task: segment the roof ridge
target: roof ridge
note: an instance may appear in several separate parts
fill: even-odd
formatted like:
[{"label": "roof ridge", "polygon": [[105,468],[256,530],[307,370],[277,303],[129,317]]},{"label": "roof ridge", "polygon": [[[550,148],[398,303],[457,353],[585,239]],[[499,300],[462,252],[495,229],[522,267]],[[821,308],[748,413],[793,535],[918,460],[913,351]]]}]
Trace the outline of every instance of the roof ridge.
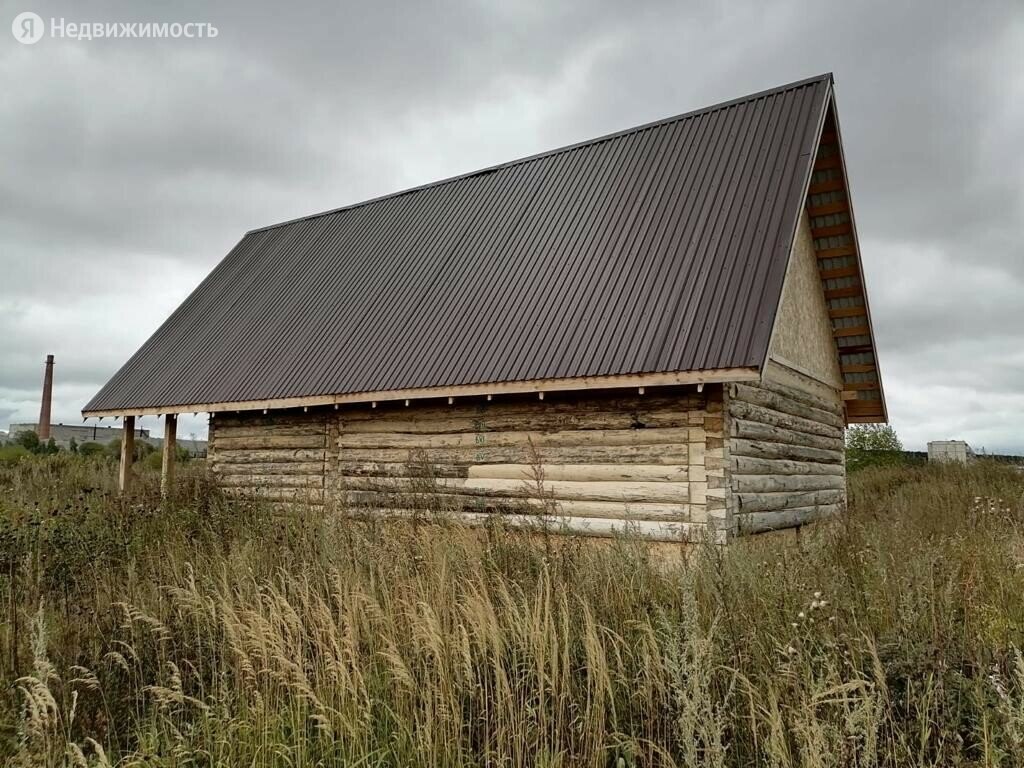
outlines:
[{"label": "roof ridge", "polygon": [[678,121],[697,117],[771,95],[779,94],[826,80],[832,83],[833,73],[827,72],[819,75],[795,81],[689,111],[606,134],[490,166],[418,185],[346,205],[251,229],[246,234],[253,234],[358,208],[385,200],[420,191],[534,161],[542,158],[556,155]]}]

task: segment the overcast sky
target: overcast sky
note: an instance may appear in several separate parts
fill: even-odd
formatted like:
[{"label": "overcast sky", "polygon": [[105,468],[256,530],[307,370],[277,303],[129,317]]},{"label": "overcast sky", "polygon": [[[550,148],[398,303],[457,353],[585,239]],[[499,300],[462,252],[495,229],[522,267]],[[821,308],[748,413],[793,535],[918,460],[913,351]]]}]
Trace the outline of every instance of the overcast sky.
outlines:
[{"label": "overcast sky", "polygon": [[[56,3],[0,0],[0,427],[37,418],[44,355],[57,356],[53,420],[80,424],[80,408],[250,228],[345,204],[617,130],[827,71],[833,72],[889,415],[908,448],[922,448],[929,439],[961,438],[992,451],[1024,453],[1024,10],[1024,3],[847,2],[653,3],[518,2],[384,3],[217,3]],[[210,22],[220,31],[216,39],[43,39],[31,46],[16,42],[9,26],[20,11],[74,22]],[[203,418],[183,422],[182,435],[206,432]]]}]

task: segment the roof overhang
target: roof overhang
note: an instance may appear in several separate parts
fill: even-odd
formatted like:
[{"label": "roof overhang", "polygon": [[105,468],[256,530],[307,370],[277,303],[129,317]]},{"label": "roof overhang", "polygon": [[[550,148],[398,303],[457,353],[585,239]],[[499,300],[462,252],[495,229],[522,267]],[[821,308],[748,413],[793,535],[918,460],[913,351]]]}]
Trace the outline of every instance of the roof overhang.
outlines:
[{"label": "roof overhang", "polygon": [[847,423],[887,422],[888,418],[865,281],[834,94],[830,87],[813,167],[807,184],[806,205],[822,283],[843,379],[843,395]]},{"label": "roof overhang", "polygon": [[472,397],[538,393],[607,390],[630,388],[695,385],[758,380],[761,372],[755,367],[682,372],[652,373],[534,380],[417,388],[383,391],[225,402],[189,403],[103,410],[82,410],[83,417],[112,417],[158,415],[180,413],[208,413],[319,407],[349,404],[420,400],[434,398]]}]

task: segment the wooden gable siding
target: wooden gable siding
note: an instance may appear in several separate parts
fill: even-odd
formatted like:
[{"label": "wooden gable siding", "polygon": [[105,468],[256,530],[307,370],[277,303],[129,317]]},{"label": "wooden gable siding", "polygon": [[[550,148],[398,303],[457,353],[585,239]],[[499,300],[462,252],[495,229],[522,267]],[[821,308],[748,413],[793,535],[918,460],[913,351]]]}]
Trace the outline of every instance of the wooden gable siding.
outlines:
[{"label": "wooden gable siding", "polygon": [[406,514],[427,509],[444,511],[476,521],[501,513],[514,522],[526,522],[545,512],[553,526],[601,536],[629,527],[657,540],[678,540],[703,536],[707,530],[720,539],[728,529],[721,385],[697,392],[695,387],[641,395],[637,393],[548,395],[548,399],[504,399],[404,406],[400,404],[285,416],[240,414],[213,420],[210,462],[226,487],[279,502],[300,501],[331,505],[342,510]]},{"label": "wooden gable siding", "polygon": [[841,388],[843,381],[833,330],[819,274],[818,265],[808,216],[804,211],[794,240],[779,306],[773,329],[769,357],[812,376],[836,389]]}]

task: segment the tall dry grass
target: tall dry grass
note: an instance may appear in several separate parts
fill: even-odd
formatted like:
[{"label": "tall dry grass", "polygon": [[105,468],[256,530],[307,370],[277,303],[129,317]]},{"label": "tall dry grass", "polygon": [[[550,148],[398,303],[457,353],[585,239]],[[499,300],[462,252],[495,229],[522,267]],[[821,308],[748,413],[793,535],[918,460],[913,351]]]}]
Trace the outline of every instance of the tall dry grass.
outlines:
[{"label": "tall dry grass", "polygon": [[889,468],[852,476],[850,513],[795,537],[758,537],[725,549],[699,544],[684,558],[668,558],[627,536],[597,547],[542,531],[529,536],[496,524],[480,531],[441,521],[383,524],[305,513],[281,515],[221,497],[199,471],[184,476],[172,502],[160,503],[152,477],[129,499],[114,493],[112,466],[62,456],[25,462],[0,474],[0,575],[5,621],[0,633],[5,694],[0,712],[0,747],[7,765],[230,766],[877,766],[1020,765],[1024,751],[1024,547],[1024,478],[1000,466]]}]

